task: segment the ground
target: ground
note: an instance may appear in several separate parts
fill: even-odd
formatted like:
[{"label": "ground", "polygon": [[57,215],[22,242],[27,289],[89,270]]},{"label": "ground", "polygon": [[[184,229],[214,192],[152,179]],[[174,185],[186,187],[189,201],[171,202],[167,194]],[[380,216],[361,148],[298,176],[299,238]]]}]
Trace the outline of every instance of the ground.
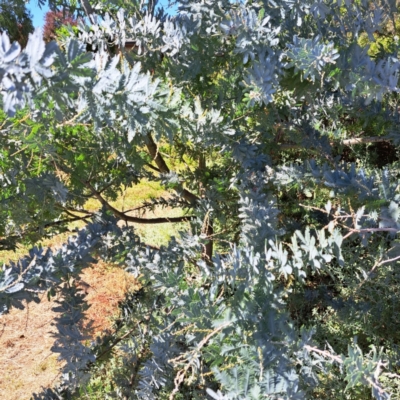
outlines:
[{"label": "ground", "polygon": [[[12,309],[10,313],[0,317],[0,347],[2,351],[0,357],[0,370],[3,372],[0,379],[0,398],[10,400],[28,400],[33,392],[39,392],[41,388],[50,386],[57,381],[60,364],[56,354],[52,353],[50,349],[54,342],[52,334],[56,329],[51,325],[55,314],[52,309],[56,304],[52,301],[48,301],[45,295],[39,304],[29,303],[24,310]],[[104,263],[98,263],[86,269],[82,275],[82,279],[86,284],[82,289],[87,292],[87,300],[91,306],[87,312],[87,320],[93,320],[94,332],[93,337],[102,334],[103,330],[112,329],[112,317],[118,310],[118,303],[123,300],[127,291],[133,291],[138,288],[137,283],[133,277],[118,266],[110,266]]]},{"label": "ground", "polygon": [[[50,387],[58,381],[60,363],[57,359],[57,354],[52,353],[50,349],[54,343],[52,322],[55,314],[52,309],[55,305],[54,300],[49,302],[44,293],[41,303],[29,303],[24,310],[12,309],[10,313],[0,317],[0,348],[3,350],[0,355],[0,369],[3,373],[0,377],[0,399],[15,400],[29,400],[32,393],[40,391],[42,387]],[[86,269],[81,276],[83,282],[82,289],[87,295],[86,299],[91,306],[87,312],[87,320],[93,320],[94,332],[93,337],[112,327],[112,319],[118,311],[118,303],[125,298],[126,292],[137,290],[139,287],[133,276],[125,272],[123,267],[100,262]],[[139,185],[129,189],[112,205],[122,210],[137,207],[142,201],[161,196],[165,198],[171,195],[157,184],[151,183],[145,186]],[[171,235],[176,235],[179,230],[187,229],[187,223],[138,226],[131,223],[144,242],[157,246],[166,244]],[[157,208],[152,212],[140,213],[141,217],[177,216],[182,214],[182,210],[174,210],[167,208]],[[10,252],[0,252],[0,264],[17,259],[25,254],[27,249],[21,248],[16,253]],[[56,248],[66,241],[68,234],[63,234],[41,243],[45,246]],[[100,206],[94,201],[90,201],[87,205],[86,209],[93,210]]]}]

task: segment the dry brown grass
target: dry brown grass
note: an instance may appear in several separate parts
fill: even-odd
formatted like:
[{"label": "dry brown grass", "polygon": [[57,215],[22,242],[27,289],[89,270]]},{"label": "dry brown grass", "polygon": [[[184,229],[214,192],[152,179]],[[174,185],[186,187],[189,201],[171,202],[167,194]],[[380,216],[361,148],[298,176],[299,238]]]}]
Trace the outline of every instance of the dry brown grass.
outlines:
[{"label": "dry brown grass", "polygon": [[[57,381],[61,364],[57,359],[57,355],[50,350],[54,342],[52,335],[56,330],[51,324],[56,314],[51,310],[55,305],[54,300],[49,302],[44,294],[41,303],[29,303],[24,310],[12,309],[10,313],[0,317],[1,330],[0,337],[0,346],[2,350],[0,358],[0,368],[2,372],[0,380],[0,399],[15,400],[28,400],[33,392],[39,392],[42,387],[49,387]],[[125,272],[122,268],[100,262],[91,267],[87,268],[81,276],[82,280],[88,285],[83,288],[87,293],[86,299],[91,307],[86,313],[87,319],[93,321],[94,330],[93,337],[102,334],[103,330],[112,328],[112,317],[118,311],[118,303],[124,299],[126,292],[137,290],[139,287],[133,276]]]},{"label": "dry brown grass", "polygon": [[[0,357],[0,369],[2,373],[0,380],[0,400],[28,400],[33,392],[39,392],[42,387],[49,387],[57,381],[61,364],[57,359],[57,355],[49,351],[55,341],[52,335],[54,328],[51,324],[56,314],[51,310],[55,305],[54,301],[48,301],[45,294],[40,304],[32,303],[28,304],[24,310],[12,309],[10,313],[0,317],[0,348],[3,350]],[[125,298],[126,292],[139,289],[137,281],[120,267],[100,262],[84,270],[81,276],[82,281],[86,283],[82,289],[87,293],[86,298],[90,306],[86,314],[88,320],[93,320],[93,337],[112,327],[112,318],[118,310],[118,303]],[[144,201],[154,197],[168,197],[169,193],[161,188],[157,183],[143,183],[127,189],[113,205],[121,210],[126,210],[136,207]],[[171,235],[176,235],[179,230],[187,229],[187,223],[176,224],[144,225],[133,224],[136,232],[145,243],[158,246],[167,243]],[[146,212],[140,216],[149,218],[163,216],[177,216],[182,215],[182,210],[177,210],[157,208],[154,212]],[[16,261],[27,253],[27,249],[22,247],[16,252],[0,252],[0,263],[6,263],[12,260]],[[69,234],[65,233],[43,241],[42,246],[56,248],[66,241]],[[101,204],[91,199],[84,208],[95,211]],[[75,223],[69,228],[82,227],[84,223]]]},{"label": "dry brown grass", "polygon": [[2,350],[0,358],[0,368],[2,372],[0,380],[0,399],[17,400],[29,399],[32,392],[40,390],[40,386],[49,386],[58,378],[58,366],[57,355],[49,351],[54,342],[52,335],[54,328],[51,324],[54,314],[51,310],[55,302],[48,302],[45,297],[40,304],[29,303],[24,310],[11,309],[10,313],[0,317],[1,330],[0,345]]},{"label": "dry brown grass", "polygon": [[91,308],[85,313],[88,320],[93,321],[94,337],[102,334],[104,330],[112,329],[113,318],[118,308],[118,304],[124,299],[126,293],[135,291],[140,288],[132,274],[127,273],[121,268],[117,266],[111,266],[103,262],[99,262],[91,267],[84,270],[83,274],[81,275],[82,281],[87,283],[83,289],[87,294],[86,299]]}]

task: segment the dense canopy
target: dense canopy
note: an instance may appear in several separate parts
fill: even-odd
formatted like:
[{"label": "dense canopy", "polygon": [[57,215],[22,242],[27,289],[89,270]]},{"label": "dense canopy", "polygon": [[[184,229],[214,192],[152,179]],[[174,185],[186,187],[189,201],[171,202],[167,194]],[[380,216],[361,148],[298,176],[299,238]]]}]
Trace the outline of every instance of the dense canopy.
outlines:
[{"label": "dense canopy", "polygon": [[[39,293],[61,294],[57,327],[59,332],[54,349],[66,362],[59,387],[34,395],[38,398],[57,398],[88,388],[102,365],[113,370],[113,385],[108,398],[151,399],[369,399],[389,399],[400,395],[399,366],[400,322],[396,316],[399,302],[400,217],[399,168],[399,45],[396,1],[289,0],[243,1],[182,0],[174,2],[177,12],[169,15],[153,1],[130,2],[122,10],[120,2],[87,2],[70,5],[70,11],[87,15],[73,28],[67,26],[54,42],[45,44],[40,29],[32,33],[25,50],[2,33],[0,51],[0,80],[3,112],[0,130],[0,247],[5,249],[38,244],[41,238],[68,230],[75,220],[88,223],[56,251],[35,246],[23,260],[5,265],[0,276],[0,303],[3,312],[39,297]],[[122,303],[120,325],[102,341],[87,343],[81,329],[86,300],[71,282],[78,280],[80,271],[99,258],[120,265],[138,278],[143,288]],[[165,198],[151,199],[134,210],[119,209],[113,202],[128,187],[157,181],[170,192]],[[171,238],[167,246],[146,243],[130,224],[170,224],[186,222],[179,236]],[[118,347],[123,366],[112,367],[107,356]],[[166,216],[151,218],[140,212],[165,206]],[[101,206],[96,213],[86,207],[88,199],[96,199]]]},{"label": "dense canopy", "polygon": [[6,32],[9,36],[11,41],[18,41],[23,46],[25,46],[27,42],[29,34],[33,32],[34,28],[32,22],[32,16],[27,8],[24,0],[12,0],[14,1],[0,0],[0,32]]}]

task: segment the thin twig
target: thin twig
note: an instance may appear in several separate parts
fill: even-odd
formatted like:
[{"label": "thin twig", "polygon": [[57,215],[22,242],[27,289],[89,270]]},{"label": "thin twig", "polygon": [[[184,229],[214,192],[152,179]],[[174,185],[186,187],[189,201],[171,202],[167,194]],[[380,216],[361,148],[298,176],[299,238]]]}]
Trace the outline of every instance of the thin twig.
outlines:
[{"label": "thin twig", "polygon": [[[340,364],[343,364],[344,362],[341,357],[335,355],[323,350],[307,345],[305,345],[305,347],[308,351],[313,352],[319,354],[336,362]],[[386,393],[381,387],[374,382],[371,378],[365,377],[368,383],[372,386],[382,394]],[[383,365],[380,359],[377,364],[377,367],[374,374],[374,379],[378,379],[380,371],[380,367]]]},{"label": "thin twig", "polygon": [[[173,400],[176,394],[179,390],[180,385],[182,384],[189,369],[193,365],[193,361],[188,362],[183,369],[179,370],[174,380],[175,386],[168,400]],[[211,338],[213,336],[219,332],[223,329],[231,324],[231,322],[226,322],[211,332],[205,337],[203,339],[198,345],[195,349],[190,352],[193,355],[192,360],[194,360],[195,354],[200,352],[200,351],[207,343]],[[172,363],[178,362],[184,357],[184,355],[168,361]]]}]

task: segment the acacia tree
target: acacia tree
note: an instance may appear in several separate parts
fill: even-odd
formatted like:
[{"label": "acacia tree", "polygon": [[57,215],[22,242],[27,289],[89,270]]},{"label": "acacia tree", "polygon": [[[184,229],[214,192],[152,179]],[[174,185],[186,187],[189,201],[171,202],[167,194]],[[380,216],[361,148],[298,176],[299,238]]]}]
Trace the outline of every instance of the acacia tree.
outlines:
[{"label": "acacia tree", "polygon": [[[399,323],[392,315],[398,302],[399,217],[398,164],[375,159],[364,149],[369,143],[398,143],[398,40],[370,55],[367,44],[376,42],[376,33],[390,25],[396,27],[396,2],[230,1],[180,0],[178,15],[171,17],[155,9],[153,2],[132,7],[129,14],[105,5],[99,19],[87,3],[84,8],[91,17],[89,26],[81,22],[61,50],[53,41],[46,46],[37,30],[23,51],[3,33],[0,60],[3,107],[1,173],[1,244],[8,249],[21,241],[32,242],[77,220],[92,221],[57,251],[34,247],[28,256],[5,267],[0,278],[0,299],[4,313],[12,306],[22,307],[21,299],[38,300],[38,292],[61,293],[55,350],[66,362],[61,387],[38,395],[34,398],[59,398],[90,382],[90,376],[117,345],[124,354],[124,366],[114,372],[117,386],[109,396],[134,399],[177,398],[247,399],[368,398],[386,399],[399,391],[398,359]],[[113,335],[88,347],[80,325],[86,302],[71,283],[83,268],[99,258],[122,264],[142,281],[142,289],[122,304],[122,318]],[[141,211],[161,204],[182,209],[182,217],[145,218],[111,205],[122,187],[156,179],[175,195],[141,205]],[[191,227],[166,247],[146,246],[129,226],[118,228],[117,221],[155,224],[188,221]],[[96,215],[83,207],[90,196],[99,200],[104,208]],[[174,169],[174,157],[187,168]],[[127,39],[135,44],[133,52],[126,48]],[[166,159],[165,148],[169,148],[172,159]]]},{"label": "acacia tree", "polygon": [[3,0],[0,1],[0,32],[7,32],[12,41],[17,41],[24,47],[26,44],[28,39],[28,35],[33,32],[34,28],[32,22],[32,17],[23,0],[16,0],[11,2]]}]

